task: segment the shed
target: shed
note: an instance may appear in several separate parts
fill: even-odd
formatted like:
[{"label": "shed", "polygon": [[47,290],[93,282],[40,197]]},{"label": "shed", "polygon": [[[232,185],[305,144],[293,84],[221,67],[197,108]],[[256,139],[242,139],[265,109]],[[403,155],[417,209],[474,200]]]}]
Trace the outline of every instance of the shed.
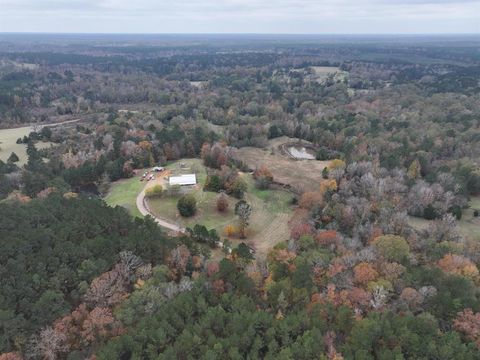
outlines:
[{"label": "shed", "polygon": [[184,174],[186,175],[175,176],[171,176],[169,179],[169,184],[170,186],[175,185],[179,185],[183,186],[190,185],[194,185],[197,183],[195,174]]}]

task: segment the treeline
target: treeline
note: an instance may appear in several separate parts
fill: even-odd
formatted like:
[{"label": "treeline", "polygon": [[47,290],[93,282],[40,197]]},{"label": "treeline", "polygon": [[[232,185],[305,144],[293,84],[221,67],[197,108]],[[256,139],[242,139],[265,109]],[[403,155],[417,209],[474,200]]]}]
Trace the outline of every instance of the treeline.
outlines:
[{"label": "treeline", "polygon": [[94,278],[111,269],[114,264],[119,261],[119,254],[126,251],[134,254],[148,264],[162,264],[175,243],[163,233],[152,220],[132,219],[123,208],[112,209],[100,201],[66,194],[63,198],[59,193],[53,193],[45,199],[37,199],[26,203],[10,202],[3,203],[0,209],[0,272],[2,279],[0,283],[0,304],[2,321],[0,321],[0,353],[11,351],[25,351],[30,340],[30,336],[70,311],[80,303],[86,294],[90,283]]}]

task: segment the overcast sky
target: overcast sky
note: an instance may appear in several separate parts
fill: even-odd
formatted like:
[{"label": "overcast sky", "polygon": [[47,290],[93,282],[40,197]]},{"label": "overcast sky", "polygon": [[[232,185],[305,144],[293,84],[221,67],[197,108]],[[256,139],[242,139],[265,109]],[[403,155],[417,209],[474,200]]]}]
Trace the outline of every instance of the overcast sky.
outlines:
[{"label": "overcast sky", "polygon": [[367,33],[480,33],[480,0],[167,0],[0,0],[0,32],[71,32],[90,33],[94,32],[111,33],[313,33],[317,34],[330,33],[358,34]]}]

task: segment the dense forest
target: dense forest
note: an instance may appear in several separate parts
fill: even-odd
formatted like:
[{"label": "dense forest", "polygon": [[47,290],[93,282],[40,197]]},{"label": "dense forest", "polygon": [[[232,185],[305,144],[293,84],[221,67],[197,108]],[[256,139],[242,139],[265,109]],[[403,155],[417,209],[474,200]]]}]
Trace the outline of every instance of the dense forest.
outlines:
[{"label": "dense forest", "polygon": [[[26,150],[25,156],[10,151],[0,165],[0,359],[424,359],[480,359],[480,201],[480,39],[474,36],[385,38],[381,37],[235,36],[81,36],[1,34],[0,39],[0,129],[0,155],[7,147],[1,132],[32,124],[31,131],[19,136],[14,145]],[[145,169],[188,158],[200,158],[208,173],[202,191],[218,193],[217,208],[225,212],[229,197],[235,198],[235,215],[240,219],[239,245],[218,255],[215,248],[222,235],[200,224],[179,234],[166,233],[151,217],[133,217],[124,208],[107,206],[103,199],[116,181],[129,179]],[[244,244],[252,205],[245,200],[249,188],[241,175],[251,172],[255,187],[262,195],[281,188],[291,197],[288,241],[277,242],[263,257]],[[272,169],[274,164],[249,165],[241,150],[261,149],[266,155],[279,155],[271,144],[284,138],[307,145],[315,161],[328,162],[313,187],[280,183]],[[196,206],[184,196],[178,206],[181,215],[194,215]]]}]

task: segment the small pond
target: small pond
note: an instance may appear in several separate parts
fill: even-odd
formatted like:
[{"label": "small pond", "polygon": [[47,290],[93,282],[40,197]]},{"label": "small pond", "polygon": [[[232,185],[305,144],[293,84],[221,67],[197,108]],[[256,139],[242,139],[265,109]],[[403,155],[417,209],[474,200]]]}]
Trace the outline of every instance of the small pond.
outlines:
[{"label": "small pond", "polygon": [[311,150],[307,149],[304,147],[298,147],[290,146],[289,148],[288,146],[288,151],[292,157],[299,159],[315,160],[315,155],[313,154]]}]

